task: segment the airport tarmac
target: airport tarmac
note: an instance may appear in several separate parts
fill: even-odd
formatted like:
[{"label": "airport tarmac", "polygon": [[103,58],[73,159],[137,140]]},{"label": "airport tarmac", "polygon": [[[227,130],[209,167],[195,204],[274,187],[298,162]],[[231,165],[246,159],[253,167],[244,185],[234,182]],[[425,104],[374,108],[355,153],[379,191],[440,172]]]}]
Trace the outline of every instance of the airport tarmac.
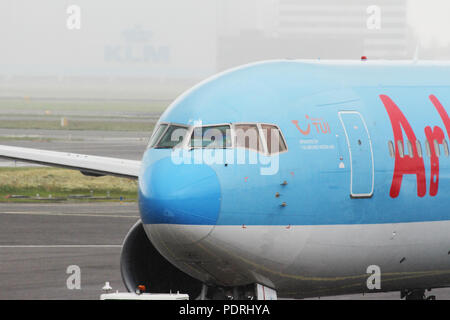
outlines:
[{"label": "airport tarmac", "polygon": [[[131,226],[139,219],[137,203],[85,203],[37,204],[1,203],[0,211],[0,299],[99,299],[105,282],[109,281],[114,290],[125,291],[120,274],[120,255],[122,242]],[[80,288],[68,288],[67,280],[73,273],[69,266],[78,266],[80,271]]]},{"label": "airport tarmac", "polygon": [[[149,140],[152,131],[145,132],[125,131],[99,131],[77,130],[52,130],[30,129],[0,129],[0,137],[8,137],[13,138],[10,140],[0,141],[0,144],[5,145],[40,149],[84,154],[135,160],[141,159]],[[2,166],[14,166],[14,162],[1,160]]]}]

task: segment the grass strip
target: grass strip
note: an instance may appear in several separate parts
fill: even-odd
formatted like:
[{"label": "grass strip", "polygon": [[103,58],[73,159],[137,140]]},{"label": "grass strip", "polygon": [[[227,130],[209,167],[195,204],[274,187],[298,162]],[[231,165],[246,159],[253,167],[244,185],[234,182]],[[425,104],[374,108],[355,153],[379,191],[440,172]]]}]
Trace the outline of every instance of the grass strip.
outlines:
[{"label": "grass strip", "polygon": [[78,171],[56,168],[40,168],[21,167],[19,168],[0,168],[0,202],[40,202],[45,201],[49,202],[54,201],[137,201],[137,181],[129,179],[109,176],[101,177],[91,177],[85,176]]}]

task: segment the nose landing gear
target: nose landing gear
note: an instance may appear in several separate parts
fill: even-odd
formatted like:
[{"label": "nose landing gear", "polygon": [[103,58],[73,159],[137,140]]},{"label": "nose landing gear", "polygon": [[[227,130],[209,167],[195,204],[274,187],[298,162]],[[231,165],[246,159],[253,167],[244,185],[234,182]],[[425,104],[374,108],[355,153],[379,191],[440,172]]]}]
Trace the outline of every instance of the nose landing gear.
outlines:
[{"label": "nose landing gear", "polygon": [[[425,293],[426,289],[405,289],[400,292],[401,298],[401,299],[410,300],[436,300],[436,296],[432,295],[428,295],[428,297]],[[431,292],[431,289],[426,290]]]},{"label": "nose landing gear", "polygon": [[200,300],[262,300],[277,300],[277,292],[273,289],[260,284],[251,284],[247,285],[232,287],[210,287],[203,285],[202,293],[200,295],[197,299]]}]

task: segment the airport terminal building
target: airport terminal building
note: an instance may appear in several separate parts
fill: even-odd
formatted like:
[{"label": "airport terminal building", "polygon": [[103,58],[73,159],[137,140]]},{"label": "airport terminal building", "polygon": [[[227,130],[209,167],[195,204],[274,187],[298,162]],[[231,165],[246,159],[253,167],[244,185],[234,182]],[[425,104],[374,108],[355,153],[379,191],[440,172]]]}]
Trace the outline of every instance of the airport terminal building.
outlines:
[{"label": "airport terminal building", "polygon": [[148,2],[133,0],[126,2],[114,3],[97,1],[80,3],[81,28],[69,30],[65,20],[70,18],[66,4],[57,2],[49,9],[41,10],[40,4],[10,0],[0,3],[0,10],[5,15],[0,21],[5,49],[0,52],[0,91],[17,96],[75,96],[100,98],[106,96],[127,99],[170,99],[202,79],[228,68],[254,61],[270,59],[357,59],[364,54],[370,59],[403,59],[411,57],[408,41],[407,12],[406,0],[392,1],[343,0],[338,4],[333,0],[304,1],[286,0],[211,0]]}]

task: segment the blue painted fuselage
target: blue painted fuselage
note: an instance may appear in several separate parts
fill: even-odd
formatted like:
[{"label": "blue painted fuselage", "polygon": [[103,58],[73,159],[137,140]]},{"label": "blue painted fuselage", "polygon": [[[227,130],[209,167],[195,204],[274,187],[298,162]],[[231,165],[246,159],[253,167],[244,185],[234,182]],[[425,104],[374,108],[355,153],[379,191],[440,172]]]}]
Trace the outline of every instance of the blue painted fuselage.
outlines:
[{"label": "blue painted fuselage", "polygon": [[[443,272],[431,282],[419,275],[408,280],[393,280],[384,286],[384,291],[405,287],[450,284],[448,251],[450,247],[449,225],[450,215],[450,159],[448,155],[449,134],[443,117],[432,102],[430,96],[436,97],[445,109],[450,112],[450,65],[424,63],[269,61],[237,68],[206,80],[178,98],[161,117],[159,123],[175,123],[189,126],[246,123],[265,123],[278,125],[286,141],[287,151],[272,156],[245,149],[246,160],[256,154],[258,162],[239,164],[224,155],[228,150],[187,149],[183,155],[193,163],[175,163],[173,154],[181,150],[149,148],[144,154],[139,182],[139,203],[142,219],[150,239],[165,257],[182,270],[205,282],[226,285],[261,282],[293,297],[364,291],[366,267],[373,263],[393,275],[415,272]],[[425,133],[425,127],[442,128],[446,142],[439,141],[439,172],[436,176],[436,159],[432,161],[434,144]],[[208,152],[226,160],[209,163],[200,160]],[[383,97],[388,97],[396,106],[388,106]],[[393,134],[400,127],[402,139]],[[270,174],[262,174],[262,169],[270,167]],[[411,129],[417,141],[412,141]],[[313,288],[324,289],[319,293]]]},{"label": "blue painted fuselage", "polygon": [[[160,121],[191,125],[196,120],[201,120],[203,125],[213,124],[247,122],[274,123],[280,127],[286,139],[289,151],[273,157],[279,157],[279,171],[271,175],[261,175],[260,170],[271,159],[266,159],[256,164],[207,164],[176,165],[169,161],[172,150],[148,149],[144,156],[142,176],[140,180],[140,204],[144,222],[153,223],[236,225],[308,225],[392,223],[449,220],[450,213],[448,209],[450,192],[449,169],[450,159],[442,153],[440,159],[439,190],[435,196],[418,197],[416,175],[404,175],[400,195],[394,199],[390,196],[395,160],[389,155],[388,142],[395,141],[391,121],[379,95],[388,95],[399,107],[409,122],[425,152],[426,137],[424,131],[425,126],[440,126],[448,136],[441,118],[428,97],[433,93],[450,112],[450,66],[383,65],[306,63],[283,61],[257,64],[226,73],[202,84],[180,98],[165,112]],[[192,210],[192,217],[174,215],[165,219],[147,212],[148,198],[152,203],[152,195],[148,193],[148,184],[158,184],[158,188],[167,186],[172,189],[174,181],[181,179],[193,182],[199,171],[215,172],[218,184],[215,188],[221,199],[220,208],[214,208],[218,215],[203,220],[195,216],[195,212],[209,205],[202,203],[202,193],[207,199],[208,193],[203,190],[194,191],[200,184],[193,185],[183,194],[175,195],[181,198],[191,198],[190,192],[196,193],[194,201],[185,204],[186,210]],[[340,112],[358,112],[353,117],[346,114],[347,127],[367,125],[368,136],[361,132],[362,147],[366,148],[358,159],[354,151],[352,164],[351,151]],[[373,196],[365,198],[350,198],[353,165],[353,188],[370,189],[373,181]],[[428,188],[430,183],[431,165],[428,157],[423,156]],[[294,119],[303,130],[310,126],[310,133],[304,136],[293,123]],[[152,171],[160,171],[158,180],[148,178]],[[329,127],[328,133],[323,133],[326,123]],[[282,197],[275,198],[277,191]],[[287,203],[285,207],[279,206],[283,202]],[[369,162],[373,159],[373,169]],[[319,124],[313,124],[315,118]]]}]

